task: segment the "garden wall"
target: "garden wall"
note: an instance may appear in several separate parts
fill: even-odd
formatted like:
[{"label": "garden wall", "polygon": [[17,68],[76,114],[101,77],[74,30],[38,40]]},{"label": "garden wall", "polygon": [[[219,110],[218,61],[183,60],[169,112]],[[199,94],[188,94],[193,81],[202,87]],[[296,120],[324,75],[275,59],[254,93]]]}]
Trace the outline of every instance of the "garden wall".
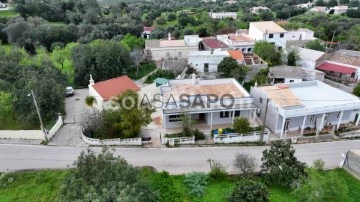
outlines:
[{"label": "garden wall", "polygon": [[87,137],[83,134],[82,133],[82,138],[87,144],[97,146],[109,145],[128,146],[141,146],[142,144],[142,139],[140,138],[136,138],[122,139],[118,138],[112,139],[107,139],[103,140],[92,138]]},{"label": "garden wall", "polygon": [[343,166],[348,170],[359,177],[360,177],[360,150],[351,150],[347,153],[345,161]]},{"label": "garden wall", "polygon": [[[255,132],[243,134],[233,133],[221,135],[214,135],[214,143],[232,143],[251,142],[256,142],[260,141],[261,137],[261,131],[259,132]],[[263,142],[268,142],[269,136],[269,131],[265,129],[263,137]]]}]

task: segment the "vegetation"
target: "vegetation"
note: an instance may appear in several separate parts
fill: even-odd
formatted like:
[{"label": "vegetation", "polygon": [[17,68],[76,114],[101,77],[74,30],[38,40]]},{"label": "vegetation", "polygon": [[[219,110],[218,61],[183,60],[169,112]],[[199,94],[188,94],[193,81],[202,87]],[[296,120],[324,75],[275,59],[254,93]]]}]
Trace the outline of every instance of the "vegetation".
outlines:
[{"label": "vegetation", "polygon": [[175,79],[175,74],[172,72],[173,71],[160,69],[158,70],[152,74],[151,74],[145,79],[144,83],[153,83],[156,78],[174,79]]},{"label": "vegetation", "polygon": [[269,200],[270,193],[266,186],[261,183],[262,182],[257,182],[250,180],[240,180],[237,184],[235,188],[232,192],[230,196],[228,201],[231,202],[235,202],[239,201],[250,202],[254,201],[261,202],[268,202]]},{"label": "vegetation", "polygon": [[249,118],[242,117],[238,117],[234,119],[233,127],[236,132],[241,134],[246,133],[251,131],[250,123],[248,119]]},{"label": "vegetation", "polygon": [[254,48],[254,53],[255,53],[264,60],[268,63],[269,67],[280,65],[282,62],[281,55],[281,51],[278,50],[275,45],[266,41],[258,41],[260,42],[256,42]]},{"label": "vegetation", "polygon": [[290,66],[296,66],[296,63],[299,58],[299,57],[298,53],[296,49],[294,49],[290,51],[287,55],[287,65]]},{"label": "vegetation", "polygon": [[325,52],[326,49],[322,42],[318,39],[316,40],[310,41],[306,43],[306,48],[308,48],[314,50],[321,51]]},{"label": "vegetation", "polygon": [[359,97],[360,97],[360,85],[356,85],[353,90],[353,94]]},{"label": "vegetation", "polygon": [[188,188],[190,196],[191,195],[195,195],[193,196],[199,197],[203,196],[205,194],[205,190],[208,183],[207,181],[208,179],[208,175],[204,173],[196,172],[191,172],[193,173],[186,174],[185,177],[184,183],[187,188]]},{"label": "vegetation", "polygon": [[290,143],[282,141],[276,141],[272,143],[270,149],[263,150],[263,156],[261,160],[262,162],[261,168],[261,172],[264,176],[265,182],[269,184],[274,184],[282,186],[288,186],[298,181],[305,173],[305,163],[299,162],[295,156],[295,151],[290,144]]},{"label": "vegetation", "polygon": [[221,181],[226,179],[227,177],[227,173],[226,169],[220,162],[213,159],[208,159],[208,160],[210,167],[211,171],[210,169],[209,175],[210,179],[214,180],[215,181]]},{"label": "vegetation", "polygon": [[249,177],[253,175],[256,167],[255,158],[245,153],[237,153],[236,155],[235,153],[235,158],[233,163],[236,170],[237,174],[240,174],[245,177]]}]

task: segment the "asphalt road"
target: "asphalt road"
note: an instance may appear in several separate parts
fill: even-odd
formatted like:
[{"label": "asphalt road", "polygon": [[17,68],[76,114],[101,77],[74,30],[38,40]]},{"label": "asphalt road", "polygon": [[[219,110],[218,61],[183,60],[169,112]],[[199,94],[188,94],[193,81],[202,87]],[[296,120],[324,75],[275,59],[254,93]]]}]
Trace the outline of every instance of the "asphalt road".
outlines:
[{"label": "asphalt road", "polygon": [[[265,146],[248,146],[244,147],[216,147],[194,148],[116,148],[115,153],[122,156],[132,164],[138,166],[152,166],[160,170],[166,170],[174,174],[195,171],[209,171],[209,165],[206,160],[210,158],[218,160],[226,166],[229,172],[233,171],[232,162],[234,158],[234,154],[238,152],[243,152],[248,153],[256,158],[259,166],[263,150],[269,147]],[[0,173],[7,170],[28,169],[51,168],[65,168],[71,166],[73,162],[82,150],[87,148],[71,147],[22,145],[0,145]],[[360,149],[360,140],[354,140],[352,141],[341,141],[324,143],[304,144],[294,145],[298,159],[309,164],[315,160],[320,158],[326,162],[325,168],[337,168],[342,160],[341,153],[346,152],[351,149]],[[100,151],[102,148],[90,148],[95,151]]]}]

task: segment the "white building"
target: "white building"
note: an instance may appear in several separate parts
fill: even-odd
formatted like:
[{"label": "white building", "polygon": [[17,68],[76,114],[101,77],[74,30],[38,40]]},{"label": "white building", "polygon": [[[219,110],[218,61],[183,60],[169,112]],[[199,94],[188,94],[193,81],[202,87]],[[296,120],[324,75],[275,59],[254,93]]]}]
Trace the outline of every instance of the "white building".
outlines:
[{"label": "white building", "polygon": [[256,7],[254,7],[250,8],[250,12],[256,14],[260,12],[260,11],[264,11],[267,10],[271,11],[268,7],[260,6]]},{"label": "white building", "polygon": [[265,124],[273,133],[279,134],[280,138],[286,138],[288,133],[296,134],[301,136],[305,133],[316,133],[317,136],[321,130],[331,131],[333,128],[338,129],[342,124],[353,123],[357,126],[359,122],[360,106],[360,102],[359,98],[353,95],[332,87],[319,81],[307,81],[302,83],[280,84],[274,86],[252,87],[250,93],[253,97],[255,105],[260,108],[260,118],[264,121],[266,104],[268,106]]},{"label": "white building", "polygon": [[277,66],[269,68],[269,76],[268,76],[270,85],[271,84],[286,83],[299,83],[305,81],[312,81],[314,80],[323,81],[325,73],[322,72],[314,69],[309,69],[295,66],[291,66],[281,65],[282,66]]},{"label": "white building", "polygon": [[216,19],[221,19],[228,18],[237,19],[237,13],[235,12],[210,12],[209,15],[211,18]]},{"label": "white building", "polygon": [[325,52],[318,51],[310,49],[304,48],[299,48],[296,48],[299,58],[297,61],[297,65],[308,69],[312,69],[314,70],[316,66],[317,60],[325,54]]},{"label": "white building", "polygon": [[264,21],[262,22],[250,22],[249,32],[249,36],[256,40],[264,40],[275,44],[279,49],[283,49],[286,47],[286,43],[283,42],[285,38],[285,34],[288,32],[273,21]]},{"label": "white building", "polygon": [[308,3],[302,4],[295,5],[297,6],[295,7],[302,8],[307,8],[308,9],[314,6],[316,4],[309,2]]},{"label": "white building", "polygon": [[250,53],[252,52],[256,41],[248,35],[244,33],[239,33],[240,30],[236,32],[237,33],[222,35],[217,35],[217,39],[222,42],[232,48],[230,49],[240,50],[245,53]]},{"label": "white building", "polygon": [[96,102],[95,102],[93,107],[101,111],[104,109],[108,109],[112,107],[112,99],[120,95],[124,92],[128,90],[132,90],[136,92],[140,91],[140,89],[127,75],[95,83],[91,75],[90,74],[89,87],[88,85],[89,92],[89,96],[93,96],[95,98]]},{"label": "white building", "polygon": [[329,11],[329,9],[328,8],[324,6],[325,7],[319,6],[317,6],[312,8],[308,11],[312,12],[323,13],[328,13]]},{"label": "white building", "polygon": [[337,6],[333,7],[330,7],[329,12],[332,10],[334,10],[334,14],[339,14],[346,13],[348,9],[348,6]]},{"label": "white building", "polygon": [[195,69],[196,69],[197,72],[217,72],[218,70],[218,64],[226,57],[230,57],[230,54],[226,51],[222,51],[217,50],[213,51],[194,51],[190,52],[188,59],[188,65]]},{"label": "white building", "polygon": [[146,40],[145,43],[145,49],[150,50],[152,57],[153,60],[156,61],[167,59],[187,59],[190,52],[198,50],[199,44],[199,36],[197,35],[185,35],[183,40],[171,40],[171,35],[169,35],[168,40]]},{"label": "white building", "polygon": [[256,118],[255,114],[257,110],[253,104],[253,100],[249,93],[234,79],[198,80],[193,73],[193,79],[169,80],[168,85],[160,87],[163,104],[162,112],[163,112],[163,129],[176,128],[180,128],[181,126],[182,115],[188,115],[192,122],[196,125],[208,126],[210,131],[212,128],[225,127],[231,127],[235,117],[246,117],[252,120]]}]

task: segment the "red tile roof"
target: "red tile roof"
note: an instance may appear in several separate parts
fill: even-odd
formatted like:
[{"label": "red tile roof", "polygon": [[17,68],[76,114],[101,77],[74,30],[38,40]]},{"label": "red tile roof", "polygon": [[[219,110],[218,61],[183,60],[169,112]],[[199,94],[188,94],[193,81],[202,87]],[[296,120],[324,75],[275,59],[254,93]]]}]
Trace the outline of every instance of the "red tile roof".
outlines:
[{"label": "red tile roof", "polygon": [[203,39],[203,41],[202,42],[211,49],[225,48],[229,48],[227,47],[229,46],[224,43],[214,38],[212,39]]},{"label": "red tile roof", "polygon": [[356,68],[354,68],[342,65],[331,63],[325,62],[323,63],[317,67],[317,69],[322,70],[334,72],[338,73],[347,74],[351,74],[355,72],[356,70]]},{"label": "red tile roof", "polygon": [[144,27],[143,31],[146,32],[150,32],[154,30],[156,28],[152,27]]},{"label": "red tile roof", "polygon": [[115,78],[99,82],[96,83],[92,86],[104,100],[108,100],[112,97],[117,96],[124,92],[128,90],[139,91],[140,89],[129,77],[125,75],[126,76],[122,76]]},{"label": "red tile roof", "polygon": [[242,61],[241,62],[243,61],[243,55],[241,51],[239,50],[228,50],[229,53],[232,58],[238,61]]}]

